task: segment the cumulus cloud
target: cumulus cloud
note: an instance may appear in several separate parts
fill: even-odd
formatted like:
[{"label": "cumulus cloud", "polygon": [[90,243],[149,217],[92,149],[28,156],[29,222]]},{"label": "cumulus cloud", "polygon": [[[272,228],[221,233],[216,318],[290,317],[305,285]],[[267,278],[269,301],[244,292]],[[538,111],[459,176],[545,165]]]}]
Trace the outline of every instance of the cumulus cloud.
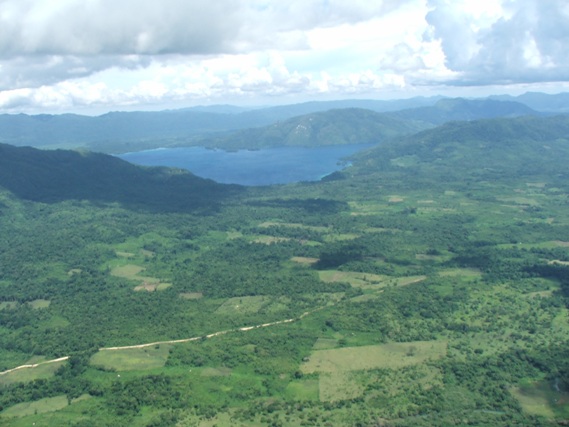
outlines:
[{"label": "cumulus cloud", "polygon": [[439,40],[446,58],[446,64],[450,70],[461,72],[456,84],[488,84],[567,80],[569,69],[569,4],[564,0],[514,0],[494,1],[490,13],[485,14],[482,6],[477,13],[464,7],[464,2],[451,2],[443,0],[430,0],[431,9],[426,18],[431,26],[432,34],[427,34],[425,38],[433,37]]},{"label": "cumulus cloud", "polygon": [[565,81],[569,70],[569,7],[564,0],[417,0],[217,0],[206,2],[179,0],[0,0],[0,110],[12,112],[45,108],[67,110],[85,106],[98,106],[119,109],[125,106],[161,105],[171,103],[265,101],[279,98],[295,101],[295,96],[375,96],[385,91],[410,90],[417,88]]}]

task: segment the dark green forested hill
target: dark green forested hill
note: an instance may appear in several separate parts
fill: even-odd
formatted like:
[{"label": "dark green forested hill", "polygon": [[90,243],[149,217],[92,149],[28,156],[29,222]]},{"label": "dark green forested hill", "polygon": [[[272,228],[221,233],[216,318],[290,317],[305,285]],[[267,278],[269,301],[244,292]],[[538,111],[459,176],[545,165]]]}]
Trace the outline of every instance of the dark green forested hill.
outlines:
[{"label": "dark green forested hill", "polygon": [[40,150],[28,147],[16,147],[0,143],[0,185],[22,199],[45,202],[55,202],[71,199],[104,202],[118,202],[127,205],[165,210],[188,209],[196,209],[214,206],[225,196],[236,191],[237,187],[223,185],[197,177],[186,171],[166,168],[148,168],[136,166],[110,155],[66,150]]},{"label": "dark green forested hill", "polygon": [[390,138],[413,133],[426,127],[412,122],[389,117],[383,114],[364,109],[351,108],[334,110],[309,114],[293,118],[260,128],[249,129],[232,133],[228,135],[215,138],[209,138],[201,141],[201,145],[227,148],[257,148],[277,146],[316,146],[346,144],[374,143]]},{"label": "dark green forested hill", "polygon": [[374,172],[385,173],[399,173],[402,178],[411,176],[415,179],[427,182],[446,180],[452,182],[463,183],[474,180],[514,181],[524,176],[539,175],[545,173],[558,177],[562,182],[567,179],[568,174],[566,164],[569,154],[569,116],[557,116],[553,117],[522,117],[506,119],[492,119],[468,122],[453,122],[384,144],[379,147],[354,156],[359,161],[350,173],[356,171],[363,174]]}]

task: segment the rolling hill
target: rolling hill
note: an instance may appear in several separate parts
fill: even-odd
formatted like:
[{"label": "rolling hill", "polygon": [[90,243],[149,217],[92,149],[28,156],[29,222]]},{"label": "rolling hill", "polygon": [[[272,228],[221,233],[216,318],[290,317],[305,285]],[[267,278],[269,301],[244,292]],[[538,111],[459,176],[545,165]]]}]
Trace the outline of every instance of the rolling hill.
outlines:
[{"label": "rolling hill", "polygon": [[52,203],[70,199],[109,203],[118,202],[127,206],[148,209],[171,210],[195,210],[212,208],[224,197],[236,191],[238,187],[223,185],[197,177],[186,171],[166,168],[147,168],[133,165],[110,155],[96,153],[65,150],[41,150],[29,147],[16,147],[0,143],[0,186],[6,188],[19,198],[34,201]]}]

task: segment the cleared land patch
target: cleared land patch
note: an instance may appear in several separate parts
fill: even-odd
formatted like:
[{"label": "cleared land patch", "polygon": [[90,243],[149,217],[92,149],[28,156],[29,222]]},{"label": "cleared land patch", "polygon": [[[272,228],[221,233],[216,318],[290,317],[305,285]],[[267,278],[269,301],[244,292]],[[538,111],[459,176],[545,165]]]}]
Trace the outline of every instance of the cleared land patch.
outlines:
[{"label": "cleared land patch", "polygon": [[338,340],[330,338],[318,338],[314,345],[313,346],[313,350],[318,350],[331,349],[336,348],[338,344]]},{"label": "cleared land patch", "polygon": [[173,285],[170,283],[162,283],[160,279],[152,277],[141,276],[138,274],[145,270],[145,268],[134,264],[126,264],[128,265],[117,266],[111,270],[111,275],[131,280],[141,281],[142,283],[134,288],[134,291],[144,291],[151,292],[165,290]]},{"label": "cleared land patch", "polygon": [[0,413],[2,417],[22,417],[30,415],[52,412],[62,409],[68,406],[68,401],[67,396],[63,395],[50,398],[46,398],[31,402],[26,402],[14,405],[5,410]]},{"label": "cleared land patch", "polygon": [[201,376],[206,377],[226,377],[231,375],[232,371],[232,369],[225,367],[214,368],[212,367],[205,367],[207,368],[203,368],[201,372]]},{"label": "cleared land patch", "polygon": [[329,234],[325,235],[324,240],[327,242],[344,241],[357,239],[357,238],[361,236],[359,234],[351,233],[340,233],[336,234]]},{"label": "cleared land patch", "polygon": [[364,392],[364,388],[362,384],[355,379],[352,373],[343,371],[345,372],[332,372],[319,375],[319,397],[321,402],[330,402],[360,397]]},{"label": "cleared land patch", "polygon": [[54,363],[42,363],[44,359],[42,358],[39,359],[35,358],[26,363],[30,365],[36,365],[38,366],[9,371],[1,375],[0,376],[0,385],[6,385],[21,382],[27,382],[39,379],[46,379],[52,377],[61,366],[66,363],[66,360],[62,360]]},{"label": "cleared land patch", "polygon": [[172,286],[172,284],[170,283],[152,283],[144,282],[143,284],[138,286],[133,289],[136,291],[145,291],[149,292],[160,291],[164,290]]},{"label": "cleared land patch", "polygon": [[272,226],[276,226],[294,228],[299,228],[311,230],[319,232],[325,232],[329,230],[328,227],[320,226],[310,226],[298,223],[285,223],[268,221],[260,224],[259,223],[259,227],[264,228],[268,228]]},{"label": "cleared land patch", "polygon": [[285,394],[286,396],[296,400],[303,400],[314,401],[319,399],[319,380],[315,379],[308,379],[302,380],[294,381],[288,384],[285,390]]},{"label": "cleared land patch", "polygon": [[320,260],[318,258],[304,257],[292,257],[291,260],[298,263],[303,264],[311,265],[316,263]]},{"label": "cleared land patch", "polygon": [[193,300],[200,299],[203,297],[203,293],[199,292],[189,292],[185,293],[180,293],[179,296],[180,298],[189,300]]},{"label": "cleared land patch", "polygon": [[161,344],[153,347],[138,348],[132,349],[124,349],[112,351],[100,351],[93,355],[90,360],[91,365],[100,366],[106,369],[113,369],[117,371],[143,370],[164,367],[169,354],[170,345]]},{"label": "cleared land patch", "polygon": [[389,196],[388,201],[390,203],[400,203],[404,201],[404,198],[403,198],[399,196],[393,195],[394,196]]},{"label": "cleared land patch", "polygon": [[18,302],[14,301],[3,301],[5,302],[0,302],[0,310],[7,309],[13,309],[17,307],[18,306]]},{"label": "cleared land patch", "polygon": [[140,266],[132,264],[125,265],[116,267],[111,270],[111,275],[124,278],[131,279],[136,279],[138,274],[144,270],[144,268]]},{"label": "cleared land patch", "polygon": [[438,359],[444,357],[447,351],[447,341],[416,341],[405,343],[392,343],[379,345],[356,347],[348,347],[335,349],[314,351],[307,362],[300,365],[303,373],[331,373],[370,369],[381,368],[397,369],[407,366],[418,364],[430,359]]},{"label": "cleared land patch", "polygon": [[267,245],[280,242],[289,241],[293,239],[289,238],[283,237],[265,236],[258,236],[252,241],[255,243],[267,244]]},{"label": "cleared land patch", "polygon": [[522,407],[523,411],[529,414],[543,416],[549,418],[553,418],[557,416],[565,416],[569,415],[569,393],[557,390],[555,385],[544,381],[513,388],[509,390],[518,401]]},{"label": "cleared land patch", "polygon": [[275,309],[274,305],[286,307],[282,299],[276,300],[273,298],[266,296],[245,296],[241,297],[236,297],[226,300],[216,311],[217,314],[247,314],[256,313],[263,308],[271,308]]},{"label": "cleared land patch", "polygon": [[47,308],[50,306],[51,302],[50,300],[39,299],[26,303],[34,309],[40,309]]},{"label": "cleared land patch", "polygon": [[455,277],[459,276],[471,279],[481,278],[482,274],[479,269],[471,268],[454,268],[452,269],[446,269],[438,271],[438,274],[443,277]]},{"label": "cleared land patch", "polygon": [[320,280],[327,283],[345,282],[356,288],[376,288],[385,286],[386,276],[381,276],[381,275],[357,272],[348,272],[336,270],[324,270],[318,272]]}]

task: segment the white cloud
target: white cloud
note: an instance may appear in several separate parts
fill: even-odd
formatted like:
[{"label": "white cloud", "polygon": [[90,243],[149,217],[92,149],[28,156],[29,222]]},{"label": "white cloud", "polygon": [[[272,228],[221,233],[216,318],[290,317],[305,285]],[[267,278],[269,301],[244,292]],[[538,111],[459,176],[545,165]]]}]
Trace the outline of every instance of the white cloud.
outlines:
[{"label": "white cloud", "polygon": [[477,8],[472,1],[460,1],[430,0],[432,10],[426,17],[433,30],[435,38],[439,39],[445,54],[448,68],[461,73],[455,84],[477,84],[565,81],[569,77],[569,8],[566,0],[497,0],[477,3]]},{"label": "white cloud", "polygon": [[316,97],[375,96],[395,92],[414,94],[418,91],[464,85],[493,87],[498,84],[522,84],[566,81],[569,74],[569,8],[565,0],[359,0],[218,0],[207,2],[180,0],[0,0],[0,111],[71,110],[82,107],[115,109],[167,105],[174,103],[247,102],[292,102]]}]

